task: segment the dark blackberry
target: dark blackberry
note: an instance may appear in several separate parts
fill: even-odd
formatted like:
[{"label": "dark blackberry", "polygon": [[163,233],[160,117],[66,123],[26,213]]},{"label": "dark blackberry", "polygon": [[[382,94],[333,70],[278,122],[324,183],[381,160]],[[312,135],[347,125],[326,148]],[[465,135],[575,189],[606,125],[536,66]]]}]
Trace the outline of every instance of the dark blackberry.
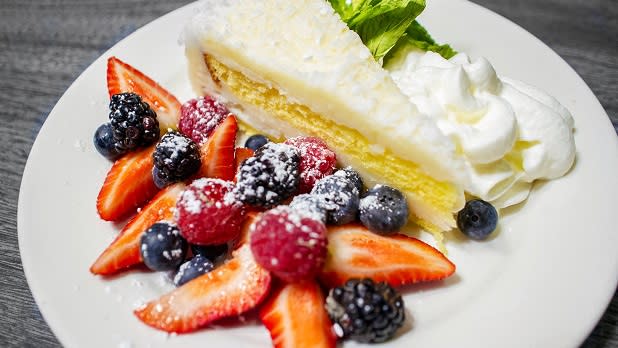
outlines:
[{"label": "dark blackberry", "polygon": [[112,96],[109,106],[110,110],[109,117],[115,143],[117,148],[122,151],[127,151],[154,143],[159,138],[159,124],[156,114],[145,101],[144,103],[139,95],[132,93],[120,93]]},{"label": "dark blackberry", "polygon": [[296,193],[299,187],[299,174],[300,156],[297,149],[288,145],[269,142],[258,149],[253,157],[249,158],[242,163],[237,174],[237,178],[236,193],[241,201],[249,205],[269,208],[279,204]]},{"label": "dark blackberry", "polygon": [[404,303],[400,295],[389,285],[383,282],[376,283],[370,278],[363,279],[350,279],[342,286],[331,289],[326,300],[326,309],[333,323],[335,333],[341,338],[349,338],[360,342],[371,343],[383,342],[393,337],[396,332],[403,324],[405,320],[405,314]]},{"label": "dark blackberry", "polygon": [[174,182],[181,181],[188,178],[200,168],[201,164],[201,158],[199,148],[196,143],[189,138],[177,132],[169,132],[163,136],[155,148],[153,156],[154,161],[153,178],[157,186],[161,187]]}]

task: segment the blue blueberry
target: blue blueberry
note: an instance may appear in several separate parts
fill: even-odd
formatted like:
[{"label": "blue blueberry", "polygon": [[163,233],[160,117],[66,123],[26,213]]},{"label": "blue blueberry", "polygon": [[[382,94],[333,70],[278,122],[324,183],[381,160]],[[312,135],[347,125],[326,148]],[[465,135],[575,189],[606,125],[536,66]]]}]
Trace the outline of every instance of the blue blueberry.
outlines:
[{"label": "blue blueberry", "polygon": [[375,185],[372,189],[368,190],[366,194],[360,201],[360,217],[361,223],[370,230],[379,234],[390,234],[398,231],[407,223],[409,214],[408,205],[405,197],[402,192],[394,188],[384,185]]},{"label": "blue blueberry", "polygon": [[173,281],[176,286],[180,286],[199,276],[207,273],[213,270],[214,266],[213,262],[209,259],[199,254],[194,256],[191,260],[187,261],[180,266],[175,276],[174,277]]},{"label": "blue blueberry", "polygon": [[360,177],[359,173],[350,167],[346,167],[335,172],[334,175],[344,177],[351,181],[357,189],[359,193],[360,194],[363,190],[364,184],[361,177]]},{"label": "blue blueberry", "polygon": [[462,210],[457,215],[457,225],[460,230],[471,239],[480,240],[486,239],[496,228],[498,220],[498,215],[496,209],[489,203],[479,199],[467,201]]},{"label": "blue blueberry", "polygon": [[259,134],[256,134],[251,136],[247,139],[245,143],[245,147],[249,148],[255,151],[264,145],[269,142],[269,139],[263,135]]},{"label": "blue blueberry", "polygon": [[228,248],[228,244],[214,245],[208,245],[204,246],[192,244],[190,247],[194,255],[200,255],[210,260],[215,264],[218,264],[222,262],[227,258]]},{"label": "blue blueberry", "polygon": [[330,175],[318,181],[310,193],[317,196],[322,200],[324,208],[326,209],[327,223],[338,225],[345,224],[354,221],[357,216],[359,204],[359,192],[355,185],[351,181],[344,177],[340,176]]},{"label": "blue blueberry", "polygon": [[308,214],[316,219],[325,223],[327,222],[327,211],[324,203],[322,198],[318,195],[310,194],[300,194],[302,195],[295,196],[289,205],[291,208],[303,213]]},{"label": "blue blueberry", "polygon": [[157,271],[166,271],[175,270],[185,259],[188,247],[187,241],[181,236],[178,227],[167,222],[159,222],[154,224],[143,233],[140,240],[140,250],[142,259],[148,268]]},{"label": "blue blueberry", "polygon": [[153,180],[156,186],[160,189],[162,189],[171,184],[162,174],[161,176],[159,169],[155,166],[153,166],[152,173]]},{"label": "blue blueberry", "polygon": [[113,137],[113,132],[110,123],[105,123],[98,127],[93,137],[94,146],[99,153],[110,160],[113,161],[117,159],[123,155],[127,151],[120,150],[116,145],[115,141]]}]

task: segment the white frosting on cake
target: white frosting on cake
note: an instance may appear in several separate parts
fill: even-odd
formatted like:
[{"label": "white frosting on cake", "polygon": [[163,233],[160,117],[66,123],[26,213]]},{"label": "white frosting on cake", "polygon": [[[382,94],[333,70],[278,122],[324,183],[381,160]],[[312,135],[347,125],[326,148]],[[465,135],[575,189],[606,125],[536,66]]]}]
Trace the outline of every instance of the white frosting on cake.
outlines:
[{"label": "white frosting on cake", "polygon": [[209,93],[227,97],[211,79],[204,61],[205,53],[254,80],[275,87],[295,102],[305,105],[315,112],[341,125],[358,130],[377,149],[388,149],[400,158],[412,161],[436,179],[459,182],[464,171],[462,159],[456,154],[453,142],[439,130],[434,120],[422,114],[418,110],[399,89],[390,76],[374,59],[357,34],[347,28],[329,4],[322,0],[268,0],[262,1],[204,0],[200,11],[191,20],[183,34],[193,87],[199,93]]}]

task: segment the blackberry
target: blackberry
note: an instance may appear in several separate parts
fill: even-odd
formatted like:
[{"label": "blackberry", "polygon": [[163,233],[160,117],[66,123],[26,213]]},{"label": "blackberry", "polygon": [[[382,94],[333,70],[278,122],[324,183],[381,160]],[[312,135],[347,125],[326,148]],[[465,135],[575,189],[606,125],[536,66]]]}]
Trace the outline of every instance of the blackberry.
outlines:
[{"label": "blackberry", "polygon": [[342,286],[331,289],[326,300],[326,309],[333,323],[335,333],[341,338],[349,338],[360,342],[371,343],[377,343],[386,341],[392,337],[403,324],[405,320],[404,303],[400,295],[389,285],[383,282],[376,283],[370,278],[363,279],[350,279]]},{"label": "blackberry", "polygon": [[189,138],[177,132],[169,132],[162,137],[156,146],[153,156],[154,161],[153,178],[157,186],[161,187],[174,182],[181,181],[188,178],[200,168],[201,164],[201,158],[198,145]]},{"label": "blackberry", "polygon": [[253,157],[249,158],[242,163],[237,174],[237,179],[236,192],[240,200],[244,203],[252,206],[256,206],[268,208],[275,206],[292,196],[298,191],[300,181],[299,176],[300,156],[297,149],[288,145],[269,142],[258,149]]},{"label": "blackberry", "polygon": [[145,101],[144,103],[139,95],[132,93],[120,93],[112,96],[109,106],[110,110],[109,117],[115,143],[116,146],[119,151],[127,151],[154,143],[159,138],[159,124],[156,114]]}]

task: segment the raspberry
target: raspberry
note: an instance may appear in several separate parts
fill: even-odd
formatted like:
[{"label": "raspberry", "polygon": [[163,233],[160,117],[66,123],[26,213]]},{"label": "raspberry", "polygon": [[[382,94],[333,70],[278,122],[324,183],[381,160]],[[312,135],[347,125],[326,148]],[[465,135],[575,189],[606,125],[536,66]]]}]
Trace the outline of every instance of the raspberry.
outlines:
[{"label": "raspberry", "polygon": [[326,228],[324,224],[287,206],[280,206],[261,215],[251,228],[250,241],[251,249],[256,260],[260,265],[285,281],[294,282],[313,277],[322,267],[326,258],[327,246]]},{"label": "raspberry", "polygon": [[181,116],[179,122],[179,130],[200,145],[206,141],[210,134],[230,113],[230,112],[224,104],[209,96],[190,100],[183,104],[181,110]]},{"label": "raspberry", "polygon": [[309,193],[318,180],[333,173],[336,165],[336,154],[328,148],[325,142],[319,138],[311,137],[296,137],[285,140],[285,144],[295,147],[299,150],[301,159],[300,162],[300,193]]},{"label": "raspberry", "polygon": [[176,218],[181,234],[189,243],[203,245],[223,244],[239,236],[241,224],[245,213],[243,204],[234,196],[234,186],[232,182],[209,178],[202,178],[192,182],[181,195],[176,205]]}]

